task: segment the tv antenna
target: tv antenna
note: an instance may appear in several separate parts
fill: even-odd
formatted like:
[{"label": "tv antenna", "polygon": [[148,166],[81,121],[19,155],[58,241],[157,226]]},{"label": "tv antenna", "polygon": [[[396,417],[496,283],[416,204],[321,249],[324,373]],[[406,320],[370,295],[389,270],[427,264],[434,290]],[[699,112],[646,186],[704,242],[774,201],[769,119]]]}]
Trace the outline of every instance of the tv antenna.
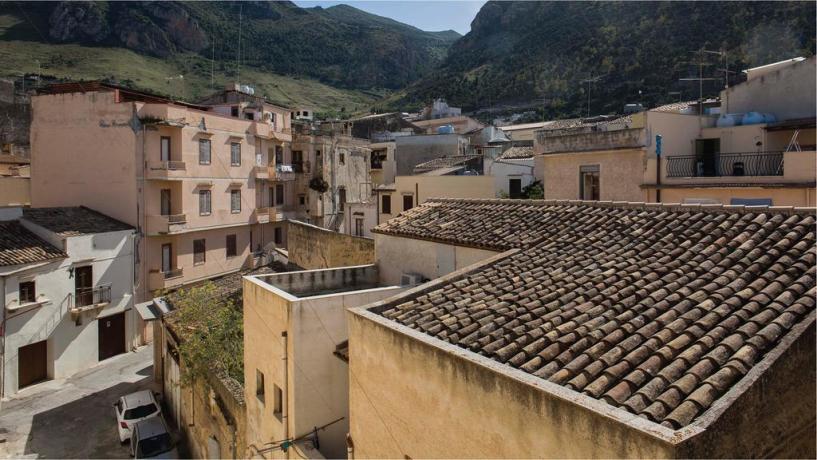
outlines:
[{"label": "tv antenna", "polygon": [[238,47],[237,64],[236,83],[240,83],[240,78],[241,56],[241,41],[243,22],[243,4],[244,3],[240,2],[239,21],[239,28]]},{"label": "tv antenna", "polygon": [[600,76],[596,76],[581,80],[581,83],[588,83],[587,92],[587,117],[590,117],[590,113],[591,91],[591,85],[598,82],[602,77]]},{"label": "tv antenna", "polygon": [[719,78],[703,77],[703,70],[704,66],[712,65],[711,63],[706,61],[705,57],[707,53],[716,53],[702,48],[700,50],[692,52],[697,54],[697,59],[688,63],[698,66],[698,77],[681,78],[679,81],[697,81],[699,87],[698,110],[699,115],[703,114],[703,81],[721,80]]}]

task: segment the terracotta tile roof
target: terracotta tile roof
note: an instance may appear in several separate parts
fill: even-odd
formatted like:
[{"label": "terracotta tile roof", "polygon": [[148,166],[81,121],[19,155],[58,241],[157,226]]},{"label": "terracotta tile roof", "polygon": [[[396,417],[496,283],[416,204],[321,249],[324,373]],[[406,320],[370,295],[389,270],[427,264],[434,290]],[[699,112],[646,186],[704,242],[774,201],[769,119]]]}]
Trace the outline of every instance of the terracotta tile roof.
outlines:
[{"label": "terracotta tile roof", "polygon": [[680,112],[685,109],[687,109],[691,105],[699,103],[696,99],[691,101],[679,102],[667,104],[653,108],[651,111],[660,112],[669,112],[676,113]]},{"label": "terracotta tile roof", "polygon": [[[535,214],[536,228],[524,238],[538,243],[508,253],[470,271],[465,270],[375,308],[374,312],[398,323],[674,429],[684,427],[701,415],[742,378],[796,326],[814,327],[815,295],[815,210],[710,206],[671,206],[604,203],[556,202],[529,206],[523,212],[517,202],[492,204],[493,221]],[[455,206],[449,201],[445,207],[461,209],[468,222],[477,222],[472,201]],[[403,219],[402,227],[413,225],[412,217],[422,220],[440,204],[430,204],[426,212],[420,211]]]},{"label": "terracotta tile roof", "polygon": [[442,168],[448,168],[465,164],[469,162],[478,160],[482,158],[481,155],[456,155],[437,158],[418,164],[414,168],[414,174],[418,174]]},{"label": "terracotta tile roof", "polygon": [[40,262],[67,257],[65,253],[39,237],[25,227],[18,221],[0,222],[0,266],[7,266]]},{"label": "terracotta tile roof", "polygon": [[24,210],[24,219],[34,223],[64,237],[128,230],[134,230],[131,226],[87,207],[74,207],[31,208]]},{"label": "terracotta tile roof", "polygon": [[534,151],[532,146],[515,146],[517,147],[512,147],[503,152],[497,159],[523,159],[532,158],[534,155]]},{"label": "terracotta tile roof", "polygon": [[396,217],[374,228],[371,232],[426,240],[437,241],[457,245],[502,251],[516,247],[524,247],[537,242],[542,238],[540,228],[542,215],[548,212],[542,201],[524,200],[496,200],[430,199],[422,204],[400,214]]}]

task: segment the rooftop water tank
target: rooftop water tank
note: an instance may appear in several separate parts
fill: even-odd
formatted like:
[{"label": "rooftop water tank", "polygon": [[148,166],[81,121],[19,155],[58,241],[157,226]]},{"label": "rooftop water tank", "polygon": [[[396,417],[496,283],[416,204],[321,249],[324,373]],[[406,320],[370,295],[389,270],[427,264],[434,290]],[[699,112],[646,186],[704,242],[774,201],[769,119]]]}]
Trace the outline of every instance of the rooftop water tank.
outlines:
[{"label": "rooftop water tank", "polygon": [[763,113],[764,121],[766,123],[774,123],[778,120],[777,119],[775,115],[771,113]]},{"label": "rooftop water tank", "polygon": [[452,125],[448,124],[449,125],[444,125],[437,128],[437,133],[440,134],[453,134],[454,132],[454,128]]},{"label": "rooftop water tank", "polygon": [[739,115],[731,114],[722,114],[718,119],[716,123],[717,127],[730,127],[740,125],[740,120],[741,120]]},{"label": "rooftop water tank", "polygon": [[763,114],[758,112],[748,112],[743,116],[742,121],[742,125],[750,125],[764,123],[765,118]]}]

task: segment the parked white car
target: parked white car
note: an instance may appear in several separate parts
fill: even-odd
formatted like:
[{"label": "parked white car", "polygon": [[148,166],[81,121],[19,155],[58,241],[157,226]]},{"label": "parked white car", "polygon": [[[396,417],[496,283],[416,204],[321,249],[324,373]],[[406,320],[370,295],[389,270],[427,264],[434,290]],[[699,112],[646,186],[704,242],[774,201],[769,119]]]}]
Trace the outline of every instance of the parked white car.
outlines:
[{"label": "parked white car", "polygon": [[131,438],[131,431],[134,424],[140,421],[161,415],[161,408],[151,391],[147,390],[143,390],[122,397],[113,405],[116,413],[117,425],[120,441],[124,443]]},{"label": "parked white car", "polygon": [[146,418],[145,419],[135,423],[132,428],[132,433],[130,445],[130,455],[136,459],[179,459],[178,452],[174,441],[162,416]]}]

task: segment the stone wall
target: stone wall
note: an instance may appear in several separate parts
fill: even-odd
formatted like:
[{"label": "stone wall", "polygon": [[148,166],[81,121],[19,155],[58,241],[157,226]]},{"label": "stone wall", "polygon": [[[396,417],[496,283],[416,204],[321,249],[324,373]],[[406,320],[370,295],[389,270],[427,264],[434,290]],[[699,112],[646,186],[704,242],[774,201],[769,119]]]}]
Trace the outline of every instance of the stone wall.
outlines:
[{"label": "stone wall", "polygon": [[296,221],[289,221],[287,230],[289,261],[305,269],[318,269],[370,264],[374,262],[374,240],[367,238],[357,237],[336,232]]}]

